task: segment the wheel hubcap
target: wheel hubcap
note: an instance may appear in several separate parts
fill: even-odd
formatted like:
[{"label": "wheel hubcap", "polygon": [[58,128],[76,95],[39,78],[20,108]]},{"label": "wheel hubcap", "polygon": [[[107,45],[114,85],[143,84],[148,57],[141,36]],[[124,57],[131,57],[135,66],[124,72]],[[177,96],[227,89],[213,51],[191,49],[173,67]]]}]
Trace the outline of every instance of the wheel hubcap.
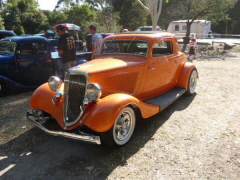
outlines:
[{"label": "wheel hubcap", "polygon": [[197,74],[196,70],[194,70],[191,75],[189,85],[190,92],[193,93],[195,92],[195,90],[197,82]]},{"label": "wheel hubcap", "polygon": [[128,112],[122,112],[118,119],[117,118],[117,122],[115,128],[115,136],[117,140],[121,141],[125,139],[125,138],[128,137],[128,133],[129,134],[132,121],[132,117],[130,113]]}]

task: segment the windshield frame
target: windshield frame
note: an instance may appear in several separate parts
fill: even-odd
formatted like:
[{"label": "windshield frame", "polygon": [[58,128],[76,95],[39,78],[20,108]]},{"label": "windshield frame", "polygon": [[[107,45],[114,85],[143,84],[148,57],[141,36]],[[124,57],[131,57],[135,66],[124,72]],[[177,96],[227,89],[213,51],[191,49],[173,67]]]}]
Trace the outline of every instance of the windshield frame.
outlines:
[{"label": "windshield frame", "polygon": [[[14,55],[16,52],[17,47],[17,43],[14,41],[0,41],[0,55],[3,53],[10,54]],[[1,44],[5,44],[4,48],[5,46],[7,49],[6,44],[11,44],[9,43],[14,44],[15,44],[15,47],[12,48],[14,48],[13,51],[5,51],[7,50],[1,51]]]},{"label": "windshield frame", "polygon": [[[117,39],[107,40],[102,43],[101,51],[101,55],[132,55],[142,57],[148,58],[149,48],[150,50],[150,45],[149,41],[145,40],[141,40],[133,38],[134,39]],[[147,50],[145,55],[144,56],[139,54],[127,53],[120,53],[122,52],[118,53],[114,52],[115,53],[103,53],[103,48],[105,43],[110,42],[108,43],[120,42],[122,41],[124,42],[128,41],[130,43],[129,46],[132,42],[137,41],[139,43],[146,43],[147,45]]]}]

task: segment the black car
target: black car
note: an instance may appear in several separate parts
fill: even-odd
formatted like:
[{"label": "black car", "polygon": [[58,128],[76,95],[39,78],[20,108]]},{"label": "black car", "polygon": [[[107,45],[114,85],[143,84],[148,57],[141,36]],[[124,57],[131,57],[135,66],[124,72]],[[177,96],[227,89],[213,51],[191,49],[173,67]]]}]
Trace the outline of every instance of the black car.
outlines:
[{"label": "black car", "polygon": [[7,38],[5,37],[17,36],[14,32],[7,30],[0,30],[0,39]]}]

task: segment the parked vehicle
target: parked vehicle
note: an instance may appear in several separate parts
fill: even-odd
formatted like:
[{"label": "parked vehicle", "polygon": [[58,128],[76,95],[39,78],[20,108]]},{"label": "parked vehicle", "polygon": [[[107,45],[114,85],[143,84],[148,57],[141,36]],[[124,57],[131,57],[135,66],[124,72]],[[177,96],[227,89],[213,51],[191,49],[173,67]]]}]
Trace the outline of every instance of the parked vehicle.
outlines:
[{"label": "parked vehicle", "polygon": [[58,44],[58,39],[48,39],[48,40],[50,44],[50,51],[53,52],[57,52]]},{"label": "parked vehicle", "polygon": [[[195,33],[197,38],[207,38],[209,34],[210,31],[211,33],[211,22],[206,20],[194,20],[194,21],[191,26],[190,33]],[[169,25],[167,30],[168,32],[176,34],[176,35],[185,36],[185,34],[187,30],[187,26],[186,24],[187,20],[179,20],[177,21],[172,21]]]},{"label": "parked vehicle", "polygon": [[212,36],[215,38],[221,38],[221,34],[213,32],[212,31]]},{"label": "parked vehicle", "polygon": [[[0,42],[0,96],[2,96],[9,91],[29,89],[35,88],[47,81],[50,76],[54,75],[63,76],[61,73],[61,69],[59,65],[61,63],[61,59],[56,52],[50,53],[50,44],[46,38],[40,37],[34,36],[36,37],[13,37],[2,39]],[[91,53],[78,53],[77,56],[78,64],[86,61],[91,59]]]},{"label": "parked vehicle", "polygon": [[[49,77],[48,82],[39,87],[34,93],[30,102],[30,107],[33,111],[27,113],[27,119],[44,131],[53,135],[60,136],[103,144],[114,147],[119,147],[128,143],[134,131],[138,113],[144,118],[148,118],[162,111],[181,96],[184,94],[193,95],[195,90],[198,74],[195,65],[187,61],[186,55],[178,51],[178,46],[177,39],[174,35],[164,32],[160,33],[148,32],[130,32],[127,33],[109,36],[104,39],[101,56],[97,59],[72,68],[66,73],[64,83],[56,76]],[[62,129],[62,131],[56,131],[41,124],[51,119],[54,120]]]},{"label": "parked vehicle", "polygon": [[4,30],[0,30],[0,39],[2,39],[7,37],[18,36],[12,31]]},{"label": "parked vehicle", "polygon": [[35,34],[32,36],[38,36],[45,37],[45,34],[43,33],[38,33],[40,34]]},{"label": "parked vehicle", "polygon": [[[140,32],[138,31],[152,31],[152,26],[143,26],[138,28],[134,31]],[[161,31],[161,29],[158,25],[157,27],[157,31]]]}]

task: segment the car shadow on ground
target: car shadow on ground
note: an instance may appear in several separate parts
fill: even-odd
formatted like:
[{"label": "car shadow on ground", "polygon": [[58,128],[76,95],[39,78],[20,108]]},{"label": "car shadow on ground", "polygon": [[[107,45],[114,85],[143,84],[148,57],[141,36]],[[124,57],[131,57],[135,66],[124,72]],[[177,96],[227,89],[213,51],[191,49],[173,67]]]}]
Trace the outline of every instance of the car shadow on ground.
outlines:
[{"label": "car shadow on ground", "polygon": [[128,159],[138,152],[148,141],[152,139],[155,133],[165,122],[169,120],[172,114],[177,111],[181,111],[187,108],[195,98],[196,94],[189,97],[183,96],[162,112],[148,119],[139,119],[133,136],[130,142],[120,149],[115,149],[64,138],[62,137],[56,137],[48,135],[37,128],[34,128],[22,134],[16,138],[0,146],[0,179],[22,180],[31,179],[46,180],[50,179],[55,180],[69,179],[73,180],[86,179],[106,179],[116,167],[126,165]]}]

